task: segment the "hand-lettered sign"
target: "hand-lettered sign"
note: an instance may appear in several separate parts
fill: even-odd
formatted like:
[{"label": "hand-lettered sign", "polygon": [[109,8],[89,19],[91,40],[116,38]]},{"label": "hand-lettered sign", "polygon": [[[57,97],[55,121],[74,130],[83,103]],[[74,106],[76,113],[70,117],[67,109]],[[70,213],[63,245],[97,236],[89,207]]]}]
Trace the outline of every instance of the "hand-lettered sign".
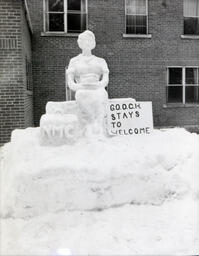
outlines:
[{"label": "hand-lettered sign", "polygon": [[152,102],[138,102],[131,98],[122,98],[120,99],[110,99],[108,104],[107,117],[107,130],[110,135],[132,135],[147,134],[151,134],[153,129],[153,125]]}]

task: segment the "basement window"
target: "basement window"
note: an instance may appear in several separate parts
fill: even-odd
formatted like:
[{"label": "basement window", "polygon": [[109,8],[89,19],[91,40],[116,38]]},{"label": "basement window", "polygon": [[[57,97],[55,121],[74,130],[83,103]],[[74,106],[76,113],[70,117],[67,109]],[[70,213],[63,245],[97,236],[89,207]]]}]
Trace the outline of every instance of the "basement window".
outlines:
[{"label": "basement window", "polygon": [[184,35],[199,35],[199,0],[184,0]]},{"label": "basement window", "polygon": [[80,33],[87,29],[87,0],[44,0],[44,30],[45,32],[74,33]]},{"label": "basement window", "polygon": [[125,3],[125,18],[126,30],[126,34],[135,35],[144,35],[148,34],[148,0],[126,0]]},{"label": "basement window", "polygon": [[170,103],[184,103],[182,104],[191,103],[199,103],[199,68],[197,67],[171,67],[167,68],[167,102]]}]

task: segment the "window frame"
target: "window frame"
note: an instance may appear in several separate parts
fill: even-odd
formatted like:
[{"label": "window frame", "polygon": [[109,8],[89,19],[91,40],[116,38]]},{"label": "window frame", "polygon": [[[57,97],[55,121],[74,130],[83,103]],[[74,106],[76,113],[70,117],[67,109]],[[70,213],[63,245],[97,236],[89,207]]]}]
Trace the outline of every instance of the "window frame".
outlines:
[{"label": "window frame", "polygon": [[[186,102],[186,87],[190,85],[190,86],[194,86],[199,88],[199,70],[199,66],[167,66],[166,69],[166,89],[170,86],[182,86],[182,102],[169,102],[168,99],[168,95],[166,91],[166,103],[169,104],[181,104],[185,105],[190,104],[199,105],[199,102]],[[169,68],[181,68],[182,70],[182,84],[169,84]],[[196,84],[186,84],[186,69],[189,68],[196,68],[198,71],[197,70],[197,75],[198,83]]]},{"label": "window frame", "polygon": [[[81,11],[70,11],[68,12],[67,7],[68,0],[63,0],[64,4],[64,11],[62,12],[48,12],[47,9],[48,1],[50,0],[43,0],[43,30],[45,34],[58,34],[77,34],[77,35],[81,33],[82,32],[68,32],[67,19],[67,14],[70,13],[79,14],[81,14]],[[47,25],[46,14],[47,13],[63,13],[64,17],[64,31],[48,31],[47,28],[46,23]],[[88,0],[85,0],[85,7],[86,13],[85,11],[86,17],[86,30],[88,27]],[[48,22],[49,24],[49,21]]]},{"label": "window frame", "polygon": [[[148,0],[144,0],[146,1],[146,34],[137,34],[135,33],[127,34],[127,24],[126,20],[127,12],[127,0],[125,0],[125,35],[132,36],[138,36],[136,37],[142,36],[140,37],[144,36],[142,37],[149,35],[148,30],[148,26],[149,22],[148,19],[149,15],[148,6]],[[138,15],[133,15],[136,16],[140,16]]]}]

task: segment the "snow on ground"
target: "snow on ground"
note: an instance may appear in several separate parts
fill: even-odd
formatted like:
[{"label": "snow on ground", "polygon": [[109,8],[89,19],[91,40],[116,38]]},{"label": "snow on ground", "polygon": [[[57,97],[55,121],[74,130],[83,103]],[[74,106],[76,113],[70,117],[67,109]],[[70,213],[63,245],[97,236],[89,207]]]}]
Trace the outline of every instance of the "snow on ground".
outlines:
[{"label": "snow on ground", "polygon": [[117,137],[96,141],[85,139],[74,144],[57,147],[43,147],[39,145],[39,128],[29,128],[25,130],[16,130],[13,134],[11,143],[6,144],[0,154],[1,194],[1,238],[0,255],[56,255],[56,251],[60,248],[68,248],[73,255],[135,255],[146,254],[193,255],[199,254],[199,136],[188,132],[182,129],[155,130],[151,136],[127,137]]},{"label": "snow on ground", "polygon": [[2,229],[2,255],[55,255],[54,252],[59,248],[69,248],[73,255],[156,255],[160,254],[165,255],[198,255],[199,249],[198,229],[199,227],[198,206],[191,200],[185,201],[169,202],[159,206],[138,206],[128,205],[117,208],[112,208],[99,212],[78,211],[72,212],[65,211],[52,214],[47,213],[43,215],[25,220],[21,219],[9,219],[3,220]]}]

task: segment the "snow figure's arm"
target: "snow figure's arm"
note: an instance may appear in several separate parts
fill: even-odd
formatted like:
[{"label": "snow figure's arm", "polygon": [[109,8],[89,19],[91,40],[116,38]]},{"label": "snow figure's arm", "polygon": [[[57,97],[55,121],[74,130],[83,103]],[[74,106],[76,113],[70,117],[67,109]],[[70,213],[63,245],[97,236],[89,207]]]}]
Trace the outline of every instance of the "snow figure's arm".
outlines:
[{"label": "snow figure's arm", "polygon": [[75,78],[75,70],[74,63],[73,59],[72,59],[69,64],[69,66],[67,70],[66,71],[67,76],[67,80],[69,88],[73,91],[76,91],[83,88],[81,84],[80,83],[76,83]]},{"label": "snow figure's arm", "polygon": [[104,88],[108,85],[109,81],[109,71],[106,61],[104,59],[100,59],[101,65],[103,73],[101,80],[97,83],[97,87],[100,88],[98,87]]},{"label": "snow figure's arm", "polygon": [[101,81],[98,82],[100,87],[103,87],[104,88],[108,85],[109,81],[109,72],[107,72],[103,74]]},{"label": "snow figure's arm", "polygon": [[76,83],[75,81],[75,77],[73,73],[67,73],[68,77],[68,84],[69,88],[73,91],[77,91],[77,90],[82,88],[82,86],[81,85]]}]

